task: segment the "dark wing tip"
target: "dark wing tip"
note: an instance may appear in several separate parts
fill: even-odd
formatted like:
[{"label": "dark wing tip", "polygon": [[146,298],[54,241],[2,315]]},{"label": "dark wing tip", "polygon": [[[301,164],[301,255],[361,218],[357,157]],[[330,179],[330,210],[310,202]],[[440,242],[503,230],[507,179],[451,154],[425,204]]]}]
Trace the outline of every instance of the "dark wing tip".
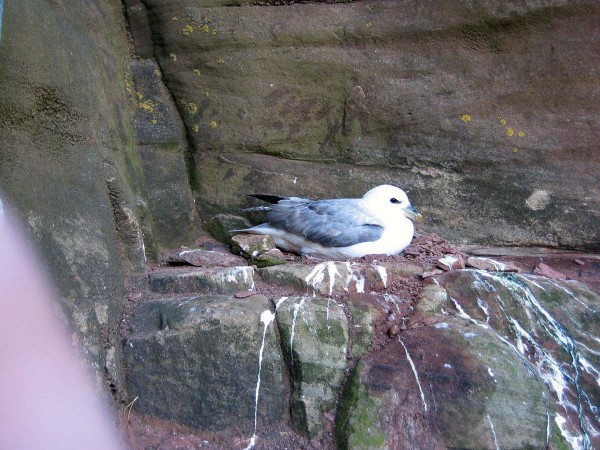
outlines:
[{"label": "dark wing tip", "polygon": [[260,194],[251,194],[247,196],[250,197],[265,201],[272,204],[276,204],[280,201],[286,199],[287,197],[276,196],[272,195]]}]

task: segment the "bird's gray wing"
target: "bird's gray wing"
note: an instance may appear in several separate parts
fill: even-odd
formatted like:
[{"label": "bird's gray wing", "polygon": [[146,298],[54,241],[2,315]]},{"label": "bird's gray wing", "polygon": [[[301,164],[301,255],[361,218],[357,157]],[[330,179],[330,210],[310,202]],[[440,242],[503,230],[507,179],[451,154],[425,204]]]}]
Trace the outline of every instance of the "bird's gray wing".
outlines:
[{"label": "bird's gray wing", "polygon": [[315,201],[298,198],[284,199],[273,206],[267,215],[270,224],[274,226],[295,234],[301,235],[310,240],[328,247],[345,247],[364,242],[371,242],[379,239],[383,231],[383,227],[376,223],[373,218],[360,208],[360,201],[355,199],[340,199]]}]

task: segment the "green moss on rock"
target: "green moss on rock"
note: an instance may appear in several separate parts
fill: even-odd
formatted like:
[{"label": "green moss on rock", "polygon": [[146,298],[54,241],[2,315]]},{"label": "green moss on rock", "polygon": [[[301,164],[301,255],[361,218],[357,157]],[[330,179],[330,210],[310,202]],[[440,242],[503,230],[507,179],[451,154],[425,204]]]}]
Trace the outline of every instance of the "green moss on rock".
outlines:
[{"label": "green moss on rock", "polygon": [[331,300],[308,297],[294,297],[286,299],[277,309],[277,321],[280,331],[283,352],[291,377],[292,384],[291,403],[291,415],[294,428],[312,439],[320,433],[324,425],[323,413],[330,410],[334,407],[337,394],[341,388],[346,367],[346,354],[348,343],[348,330],[347,320],[341,307]]},{"label": "green moss on rock", "polygon": [[380,406],[374,397],[369,396],[365,386],[361,383],[360,374],[363,363],[359,363],[353,372],[344,391],[336,420],[336,435],[339,448],[343,450],[350,449],[379,449],[386,448],[386,437],[381,427],[379,415]]}]

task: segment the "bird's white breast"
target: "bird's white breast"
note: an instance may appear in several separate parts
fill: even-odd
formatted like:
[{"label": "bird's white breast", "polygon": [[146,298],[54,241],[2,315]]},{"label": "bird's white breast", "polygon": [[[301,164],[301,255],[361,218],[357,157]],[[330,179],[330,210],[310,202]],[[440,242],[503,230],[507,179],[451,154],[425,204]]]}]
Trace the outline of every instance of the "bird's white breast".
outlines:
[{"label": "bird's white breast", "polygon": [[399,253],[411,243],[414,233],[414,225],[410,220],[406,219],[399,222],[394,226],[390,227],[386,227],[379,240],[371,242],[365,242],[336,250],[343,252],[346,257],[358,257],[370,254],[379,254],[394,255]]}]

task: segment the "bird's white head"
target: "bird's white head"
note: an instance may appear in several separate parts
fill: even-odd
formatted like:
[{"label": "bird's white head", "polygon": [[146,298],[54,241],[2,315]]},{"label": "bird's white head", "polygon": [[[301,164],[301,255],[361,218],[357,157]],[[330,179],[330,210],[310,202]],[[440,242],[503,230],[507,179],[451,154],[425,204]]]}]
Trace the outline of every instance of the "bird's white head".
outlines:
[{"label": "bird's white head", "polygon": [[364,194],[363,199],[370,210],[383,224],[390,223],[400,220],[406,220],[406,218],[416,221],[422,220],[422,215],[415,210],[411,205],[406,193],[400,188],[390,185],[380,185],[370,190]]}]

